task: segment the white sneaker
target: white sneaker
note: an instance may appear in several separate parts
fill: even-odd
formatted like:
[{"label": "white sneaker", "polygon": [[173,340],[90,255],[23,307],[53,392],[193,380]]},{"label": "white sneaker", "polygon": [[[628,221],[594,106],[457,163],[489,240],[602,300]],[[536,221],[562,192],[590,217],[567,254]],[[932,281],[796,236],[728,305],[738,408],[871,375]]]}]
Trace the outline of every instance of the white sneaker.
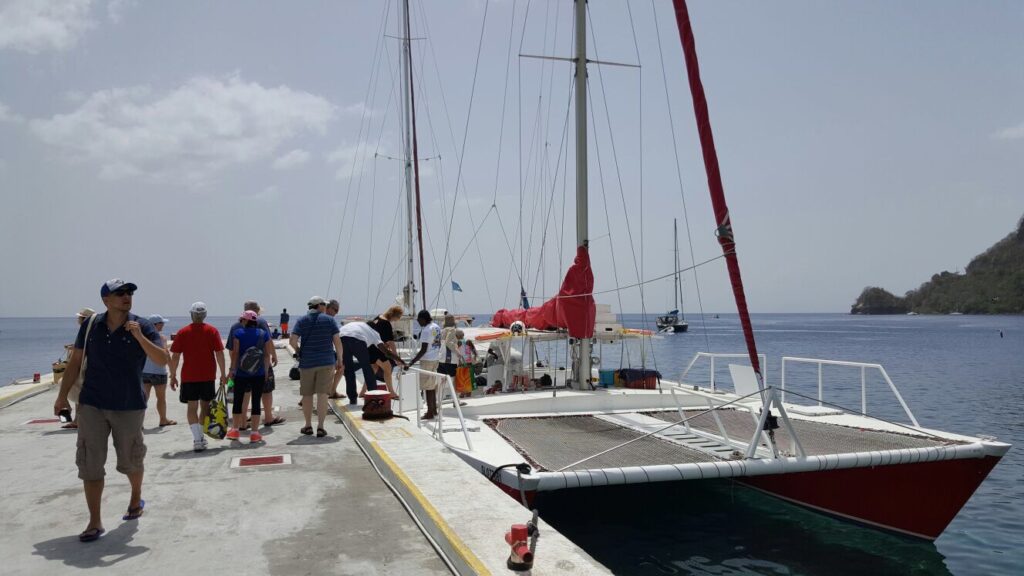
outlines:
[{"label": "white sneaker", "polygon": [[194,442],[194,452],[199,452],[203,451],[207,449],[208,444],[205,438],[201,438],[203,439]]}]

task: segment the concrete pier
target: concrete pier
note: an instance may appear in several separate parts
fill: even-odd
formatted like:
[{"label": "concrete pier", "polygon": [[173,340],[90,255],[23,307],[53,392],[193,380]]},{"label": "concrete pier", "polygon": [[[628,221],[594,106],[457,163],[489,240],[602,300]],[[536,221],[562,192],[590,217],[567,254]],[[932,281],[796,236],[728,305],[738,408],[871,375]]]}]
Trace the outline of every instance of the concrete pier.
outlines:
[{"label": "concrete pier", "polygon": [[[38,383],[0,387],[0,433],[0,482],[4,494],[0,502],[0,550],[4,574],[61,574],[84,568],[103,568],[106,574],[179,574],[219,572],[262,574],[512,574],[504,565],[508,552],[502,536],[511,524],[528,521],[530,513],[430,437],[415,432],[415,424],[399,419],[376,424],[361,421],[359,412],[342,405],[327,420],[328,437],[320,439],[299,434],[302,422],[297,383],[286,378],[292,360],[281,353],[274,401],[288,422],[262,431],[266,442],[250,446],[246,432],[239,442],[210,440],[210,450],[196,454],[177,393],[168,390],[168,415],[179,424],[160,429],[153,397],[144,425],[148,450],[144,488],[145,514],[136,521],[121,521],[130,497],[127,479],[116,471],[113,447],[109,451],[103,505],[105,535],[96,543],[80,543],[77,538],[88,518],[75,460],[76,431],[61,430],[51,413],[56,393],[47,375]],[[600,574],[608,571],[543,522],[533,574]],[[283,463],[239,468],[237,458],[282,456]]]}]

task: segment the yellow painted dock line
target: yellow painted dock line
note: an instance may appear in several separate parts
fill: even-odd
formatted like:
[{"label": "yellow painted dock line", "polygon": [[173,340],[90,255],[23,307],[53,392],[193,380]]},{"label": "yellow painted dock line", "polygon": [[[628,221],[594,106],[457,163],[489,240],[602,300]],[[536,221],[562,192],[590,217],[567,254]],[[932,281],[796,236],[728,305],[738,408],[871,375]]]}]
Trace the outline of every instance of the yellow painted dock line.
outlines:
[{"label": "yellow painted dock line", "polygon": [[[405,473],[378,445],[377,441],[366,438],[368,443],[374,452],[403,486],[416,500],[420,507],[424,510],[455,552],[459,555],[463,563],[472,569],[476,574],[485,575],[492,574],[482,561],[478,558],[462,540],[418,488]],[[335,406],[343,413],[347,421],[359,430],[363,430],[361,419],[354,417],[347,407],[335,401]]]}]

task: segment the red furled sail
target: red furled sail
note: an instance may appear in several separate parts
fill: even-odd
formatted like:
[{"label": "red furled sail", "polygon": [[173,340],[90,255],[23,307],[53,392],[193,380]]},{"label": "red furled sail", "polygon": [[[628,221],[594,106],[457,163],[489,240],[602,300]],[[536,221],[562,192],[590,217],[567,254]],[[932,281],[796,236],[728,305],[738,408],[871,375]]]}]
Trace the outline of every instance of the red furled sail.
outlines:
[{"label": "red furled sail", "polygon": [[685,0],[673,0],[678,28],[684,53],[688,77],[712,203],[715,215],[717,228],[716,234],[725,256],[731,283],[747,346],[751,364],[754,370],[763,382],[762,374],[742,283],[728,207],[726,203],[710,122],[706,98],[701,80],[693,33]]},{"label": "red furled sail", "polygon": [[491,321],[492,326],[506,328],[516,321],[522,321],[527,327],[542,330],[566,329],[570,336],[577,338],[593,338],[596,313],[596,308],[593,293],[594,280],[588,252],[586,247],[577,247],[577,252],[574,262],[567,272],[558,294],[540,306],[527,309],[520,308],[513,310],[502,309],[497,311]]}]

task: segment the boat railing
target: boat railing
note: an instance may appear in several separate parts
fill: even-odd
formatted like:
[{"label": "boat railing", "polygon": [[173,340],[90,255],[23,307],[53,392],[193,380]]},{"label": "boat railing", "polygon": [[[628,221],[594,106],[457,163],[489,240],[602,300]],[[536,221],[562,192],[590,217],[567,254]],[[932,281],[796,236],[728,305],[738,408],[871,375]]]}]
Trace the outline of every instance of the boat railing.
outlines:
[{"label": "boat railing", "polygon": [[824,389],[825,385],[824,374],[824,366],[828,365],[833,366],[860,368],[861,400],[861,414],[867,417],[867,370],[877,370],[893,393],[906,414],[915,427],[919,427],[919,423],[890,377],[880,364],[846,361],[829,360],[794,357],[782,357],[780,392],[782,401],[785,402],[787,375],[787,365],[798,364],[811,364],[817,366],[817,399],[819,407],[824,405]]},{"label": "boat railing", "polygon": [[[434,377],[442,382],[438,389],[443,387],[451,396],[453,403],[468,450],[472,451],[472,444],[469,433],[454,384],[453,379],[448,375],[409,366],[405,371]],[[442,409],[443,399],[439,389],[437,401],[438,405],[434,422],[433,436],[443,444],[447,444],[444,439],[444,418]],[[419,392],[415,393],[416,401],[416,417],[417,427],[422,427],[423,423],[420,416],[421,407],[421,398]]]},{"label": "boat railing", "polygon": [[[687,376],[691,370],[701,359],[706,359],[710,360],[709,379],[708,387],[714,392],[717,392],[716,375],[716,359],[744,359],[750,357],[746,354],[732,353],[718,353],[698,352],[684,370],[680,378],[680,382],[685,382]],[[767,358],[765,354],[758,354],[762,368],[763,382],[764,387],[768,385],[767,370]]]}]

